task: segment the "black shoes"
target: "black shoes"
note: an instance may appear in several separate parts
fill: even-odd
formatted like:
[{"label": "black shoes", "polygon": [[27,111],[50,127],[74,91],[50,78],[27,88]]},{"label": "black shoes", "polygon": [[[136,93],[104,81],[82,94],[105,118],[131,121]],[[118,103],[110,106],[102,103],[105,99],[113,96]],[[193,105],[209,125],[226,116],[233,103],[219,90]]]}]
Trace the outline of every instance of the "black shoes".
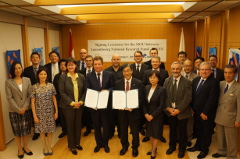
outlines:
[{"label": "black shoes", "polygon": [[77,155],[77,150],[75,149],[71,149],[71,151],[73,155]]},{"label": "black shoes", "polygon": [[209,150],[203,150],[205,151],[201,151],[199,155],[196,157],[199,159],[205,158],[208,154]]},{"label": "black shoes", "polygon": [[67,133],[63,132],[57,137],[60,138],[61,138],[65,136],[66,134]]},{"label": "black shoes", "polygon": [[137,148],[133,148],[132,152],[132,156],[135,157],[139,156],[138,155],[138,149]]},{"label": "black shoes", "polygon": [[179,158],[183,158],[185,155],[185,151],[179,150],[178,157]]},{"label": "black shoes", "polygon": [[20,155],[18,155],[18,159],[19,157],[20,159],[24,158],[24,153]]},{"label": "black shoes", "polygon": [[75,148],[77,148],[79,150],[83,150],[82,146],[78,145],[76,145]]},{"label": "black shoes", "polygon": [[160,140],[161,142],[166,143],[166,139],[162,136],[161,135]]},{"label": "black shoes", "polygon": [[24,148],[23,147],[23,152],[30,156],[34,154],[30,151],[31,152],[26,152]]},{"label": "black shoes", "polygon": [[128,148],[122,148],[120,152],[120,156],[126,155],[124,154],[127,152]]},{"label": "black shoes", "polygon": [[187,151],[191,152],[200,151],[202,150],[198,147],[197,146],[193,146],[193,147],[187,149]]},{"label": "black shoes", "polygon": [[141,129],[140,131],[141,135],[145,136],[145,132],[144,129]]},{"label": "black shoes", "polygon": [[40,135],[39,133],[34,133],[33,138],[32,136],[32,140],[37,140]]},{"label": "black shoes", "polygon": [[94,150],[95,153],[99,152],[99,151],[101,147],[102,146],[98,146],[98,144],[94,149]]},{"label": "black shoes", "polygon": [[216,153],[212,155],[213,158],[226,157],[226,155],[222,155],[218,153]]},{"label": "black shoes", "polygon": [[108,145],[103,147],[106,153],[109,153],[110,151],[110,149]]},{"label": "black shoes", "polygon": [[169,155],[173,153],[176,149],[169,148],[166,152],[167,155]]},{"label": "black shoes", "polygon": [[148,137],[144,137],[142,140],[142,142],[146,142],[150,140],[150,138]]},{"label": "black shoes", "polygon": [[86,130],[86,133],[85,131],[84,136],[88,136],[91,132],[91,130]]}]

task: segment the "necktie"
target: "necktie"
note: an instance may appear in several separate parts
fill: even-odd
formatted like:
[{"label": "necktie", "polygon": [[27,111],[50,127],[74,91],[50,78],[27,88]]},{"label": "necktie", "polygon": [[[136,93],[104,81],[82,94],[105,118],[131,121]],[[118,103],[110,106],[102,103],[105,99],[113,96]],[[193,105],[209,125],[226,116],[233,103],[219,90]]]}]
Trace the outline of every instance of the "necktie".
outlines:
[{"label": "necktie", "polygon": [[224,90],[224,95],[228,90],[229,84],[228,86],[228,83]]},{"label": "necktie", "polygon": [[84,62],[82,62],[81,65],[81,69],[82,71],[85,67]]},{"label": "necktie", "polygon": [[185,77],[188,79],[188,75],[186,73]]},{"label": "necktie", "polygon": [[137,72],[140,72],[140,67],[141,66],[137,65]]},{"label": "necktie", "polygon": [[130,87],[129,85],[129,81],[127,81],[126,84],[126,91],[129,91]]},{"label": "necktie", "polygon": [[176,101],[177,93],[177,79],[175,79],[174,82],[172,89],[172,94],[173,94],[172,98],[172,102],[175,102]]},{"label": "necktie", "polygon": [[89,69],[88,72],[89,73],[92,71]]},{"label": "necktie", "polygon": [[205,80],[201,80],[201,81],[196,90],[195,94],[198,94],[202,87]]},{"label": "necktie", "polygon": [[33,68],[34,72],[35,76],[36,76],[38,69],[39,68],[35,67]]},{"label": "necktie", "polygon": [[97,73],[97,77],[99,88],[100,89],[101,89],[101,85],[100,78],[101,73]]},{"label": "necktie", "polygon": [[215,71],[216,70],[212,69],[212,73],[214,78],[215,78]]},{"label": "necktie", "polygon": [[57,73],[57,71],[56,64],[53,64],[53,76],[54,78]]}]

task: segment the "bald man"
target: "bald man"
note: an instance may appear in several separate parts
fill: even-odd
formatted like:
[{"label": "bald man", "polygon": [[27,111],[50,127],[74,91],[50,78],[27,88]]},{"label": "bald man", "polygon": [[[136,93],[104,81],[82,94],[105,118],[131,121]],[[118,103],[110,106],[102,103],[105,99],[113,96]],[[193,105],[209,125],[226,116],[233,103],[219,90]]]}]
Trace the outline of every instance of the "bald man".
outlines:
[{"label": "bald man", "polygon": [[[119,55],[118,54],[114,54],[113,56],[112,54],[112,60],[111,58],[112,64],[113,65],[109,67],[105,70],[111,72],[113,75],[115,83],[117,80],[118,82],[118,80],[123,78],[122,70],[120,64],[121,60]],[[118,118],[118,110],[114,109],[112,109],[111,108],[109,117],[110,125],[109,123],[110,127],[109,129],[110,131],[109,133],[110,139],[114,136],[115,129],[115,125],[116,127],[117,125],[118,137],[120,137],[120,128]]]},{"label": "bald man", "polygon": [[85,59],[88,54],[86,48],[85,50],[84,48],[80,50],[80,59],[81,60],[77,61],[77,63],[79,70],[81,70],[85,69],[87,65],[86,64]]}]

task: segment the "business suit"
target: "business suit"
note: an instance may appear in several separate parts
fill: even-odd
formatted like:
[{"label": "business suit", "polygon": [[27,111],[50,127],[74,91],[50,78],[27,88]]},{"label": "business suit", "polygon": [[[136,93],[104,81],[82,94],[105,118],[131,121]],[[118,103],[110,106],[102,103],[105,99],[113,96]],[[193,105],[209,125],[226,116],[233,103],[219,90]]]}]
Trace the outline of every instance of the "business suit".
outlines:
[{"label": "business suit", "polygon": [[[190,81],[182,76],[180,76],[180,78],[178,82],[177,90],[175,104],[175,109],[177,109],[181,112],[175,116],[171,116],[169,112],[167,110],[166,113],[168,115],[170,131],[170,138],[169,147],[174,150],[176,149],[177,137],[177,132],[179,132],[179,149],[180,151],[184,151],[186,150],[187,142],[187,119],[192,115],[190,105],[192,98],[192,90],[191,81]],[[174,102],[172,89],[175,78],[172,76],[168,78],[167,78],[164,84],[164,88],[166,89],[167,93],[167,97],[166,101],[165,110],[168,108],[173,108],[172,103]],[[177,127],[178,129],[180,131],[177,131]]]},{"label": "business suit", "polygon": [[[205,81],[200,91],[196,91],[201,78],[200,76],[193,79],[192,84],[192,92],[193,98],[191,104],[191,106],[194,112],[194,120],[196,128],[197,134],[197,140],[194,146],[198,148],[202,151],[208,151],[208,149],[211,143],[212,134],[214,126],[214,120],[218,103],[219,91],[219,82],[214,78],[210,75]],[[207,120],[203,120],[200,116],[201,113],[205,114],[208,118]]]},{"label": "business suit", "polygon": [[[164,83],[166,78],[170,77],[169,76],[167,71],[163,69],[160,69],[160,74],[161,78],[158,83],[160,86],[163,86]],[[145,86],[148,85],[150,85],[149,79],[149,75],[152,70],[153,69],[149,69],[145,71],[143,76],[143,80],[142,81]]]},{"label": "business suit", "polygon": [[148,101],[148,98],[151,87],[151,85],[147,85],[146,87],[145,85],[145,107],[143,107],[143,115],[148,114],[153,116],[153,118],[149,123],[147,120],[146,125],[146,136],[148,137],[152,137],[155,139],[160,139],[161,136],[162,138],[163,127],[159,125],[161,125],[163,124],[163,120],[161,116],[163,115],[162,113],[165,106],[166,99],[167,93],[166,94],[166,89],[159,85],[156,87],[150,99],[150,101]]},{"label": "business suit", "polygon": [[[49,63],[43,66],[46,67],[48,72],[47,71],[48,82],[52,83],[53,82],[52,75],[52,63]],[[58,72],[61,72],[59,66],[59,64],[57,70],[58,68]]]},{"label": "business suit", "polygon": [[132,77],[133,75],[133,77],[138,79],[142,81],[143,79],[144,72],[149,69],[148,65],[142,63],[141,66],[140,71],[139,73],[136,69],[136,65],[138,64],[135,63],[130,65],[133,71]]},{"label": "business suit", "polygon": [[[37,83],[37,78],[34,72],[33,66],[28,66],[30,67],[26,67],[23,72],[23,76],[26,77],[30,78],[31,82],[31,85],[33,85]],[[40,66],[40,64],[38,69],[42,68],[44,66]]]},{"label": "business suit", "polygon": [[[148,61],[143,63],[149,67],[149,69],[152,69],[151,60]],[[159,67],[159,68],[164,69],[165,69],[165,66],[163,62],[162,61]]]},{"label": "business suit", "polygon": [[[224,71],[222,69],[216,68],[215,67],[216,74],[215,72],[214,78],[216,78],[219,82],[224,80]],[[212,74],[213,74],[213,73],[212,72]]]},{"label": "business suit", "polygon": [[[6,95],[9,105],[9,111],[10,123],[11,123],[14,135],[20,137],[25,136],[31,134],[30,115],[30,102],[31,86],[30,79],[23,76],[22,81],[22,92],[20,89],[18,85],[14,79],[10,79],[6,80],[5,85],[5,89]],[[26,110],[24,114],[17,114],[22,111],[23,107]]]},{"label": "business suit", "polygon": [[195,78],[199,76],[195,73],[193,72],[191,72],[188,74],[188,78],[186,77],[186,73],[185,72],[181,72],[181,75],[185,77],[186,78],[191,81]]},{"label": "business suit", "polygon": [[[137,89],[138,89],[139,97],[139,108],[133,109],[131,112],[127,110],[119,110],[118,113],[118,117],[120,125],[121,137],[120,136],[122,147],[124,148],[128,148],[129,144],[128,139],[128,124],[130,127],[133,138],[132,143],[132,148],[135,149],[133,148],[137,149],[139,145],[139,128],[141,113],[142,106],[144,102],[144,94],[143,96],[144,87],[141,81],[133,77],[131,77],[131,81],[130,90]],[[115,86],[115,90],[124,90],[124,92],[126,87],[125,84],[125,78],[124,78],[117,81]]]},{"label": "business suit", "polygon": [[[101,109],[96,110],[92,109],[90,109],[94,127],[95,131],[95,138],[97,146],[101,147],[104,146],[104,147],[108,146],[109,134],[109,119],[108,121],[109,115],[108,110],[109,109],[111,109],[111,105],[110,101],[112,100],[109,100],[108,103],[108,109]],[[91,89],[98,91],[105,90],[113,91],[112,90],[114,87],[114,79],[112,73],[109,72],[103,69],[102,74],[101,88],[99,87],[97,78],[96,73],[95,71],[90,72],[92,73],[87,74],[85,87]],[[101,127],[103,127],[103,132],[102,134]]]},{"label": "business suit", "polygon": [[[70,104],[75,101],[74,93],[74,89],[72,79],[67,73],[60,75],[59,84],[59,92],[61,97],[60,102],[60,107],[63,108],[64,115],[66,123],[67,128],[68,142],[68,148],[73,149],[75,149],[75,146],[80,144],[81,134],[80,136],[81,130],[83,107],[84,109],[83,105],[78,108],[79,109],[74,109]],[[78,101],[83,101],[84,103],[85,97],[85,89],[84,87],[85,83],[85,79],[83,75],[79,73],[78,72],[78,76],[76,79],[78,87]]]},{"label": "business suit", "polygon": [[[86,68],[86,62],[84,61],[78,60],[77,63],[77,67],[79,71],[80,71]],[[82,61],[84,64],[84,68],[82,68]]]},{"label": "business suit", "polygon": [[233,84],[231,86],[225,94],[224,95],[224,90],[226,86],[226,81],[224,81],[220,82],[220,94],[218,106],[215,120],[217,127],[217,134],[218,146],[219,150],[218,153],[222,155],[227,155],[227,159],[236,159],[237,157],[237,141],[238,137],[237,133],[237,129],[234,124],[236,122],[240,123],[240,87],[239,83],[234,80]]}]

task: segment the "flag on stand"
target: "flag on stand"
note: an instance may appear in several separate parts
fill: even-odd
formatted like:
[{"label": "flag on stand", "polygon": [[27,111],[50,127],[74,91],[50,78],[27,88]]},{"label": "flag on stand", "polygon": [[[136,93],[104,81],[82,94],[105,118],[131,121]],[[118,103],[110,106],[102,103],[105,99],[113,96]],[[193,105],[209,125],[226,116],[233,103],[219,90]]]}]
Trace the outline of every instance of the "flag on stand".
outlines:
[{"label": "flag on stand", "polygon": [[73,41],[72,32],[70,28],[70,38],[69,51],[69,57],[75,57],[74,52]]},{"label": "flag on stand", "polygon": [[185,53],[185,42],[184,37],[183,28],[181,28],[181,34],[180,41],[179,52],[184,51]]}]

